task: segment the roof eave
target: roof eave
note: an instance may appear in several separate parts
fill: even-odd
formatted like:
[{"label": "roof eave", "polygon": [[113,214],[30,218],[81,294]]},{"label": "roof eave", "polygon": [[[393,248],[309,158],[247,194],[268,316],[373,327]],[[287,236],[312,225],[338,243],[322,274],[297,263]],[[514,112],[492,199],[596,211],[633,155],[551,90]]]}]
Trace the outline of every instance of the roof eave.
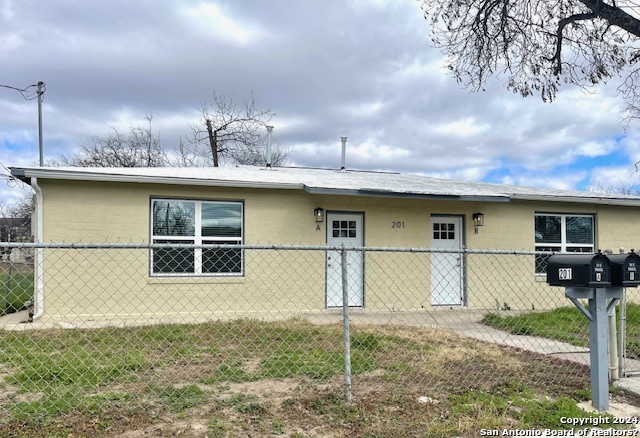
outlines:
[{"label": "roof eave", "polygon": [[554,202],[581,203],[605,205],[626,206],[640,206],[640,199],[609,198],[605,197],[580,197],[545,195],[512,194],[510,199],[517,200],[537,201]]},{"label": "roof eave", "polygon": [[330,195],[355,196],[395,198],[422,199],[454,200],[459,201],[494,202],[509,202],[509,196],[460,195],[444,194],[436,194],[409,192],[400,192],[379,190],[359,189],[338,189],[313,187],[305,185],[304,191],[311,194]]},{"label": "roof eave", "polygon": [[227,180],[211,179],[172,177],[145,176],[139,175],[123,175],[103,173],[83,172],[62,171],[46,169],[31,169],[11,168],[11,174],[28,183],[31,178],[56,179],[82,181],[93,181],[150,184],[187,185],[209,186],[222,187],[288,189],[299,190],[303,188],[303,184],[268,182],[241,181]]},{"label": "roof eave", "polygon": [[577,203],[636,207],[640,206],[640,199],[599,196],[569,196],[511,193],[500,193],[493,195],[469,195],[428,193],[424,192],[408,192],[372,189],[346,189],[309,186],[299,182],[279,182],[190,178],[166,176],[125,175],[121,174],[86,171],[61,170],[53,168],[27,168],[14,167],[10,169],[13,176],[29,184],[31,183],[31,178],[85,181],[99,181],[129,183],[148,184],[187,185],[242,188],[303,190],[308,193],[313,194],[419,199],[432,199],[483,202],[508,202],[512,200]]}]

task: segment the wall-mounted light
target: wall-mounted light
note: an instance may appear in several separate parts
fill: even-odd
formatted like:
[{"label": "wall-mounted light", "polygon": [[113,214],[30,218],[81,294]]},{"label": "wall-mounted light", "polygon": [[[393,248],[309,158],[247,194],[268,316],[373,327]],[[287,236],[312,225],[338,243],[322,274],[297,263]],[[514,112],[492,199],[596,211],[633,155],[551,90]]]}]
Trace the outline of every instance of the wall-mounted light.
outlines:
[{"label": "wall-mounted light", "polygon": [[479,213],[473,213],[472,217],[473,221],[475,227],[480,227],[484,225],[484,214],[477,212]]},{"label": "wall-mounted light", "polygon": [[324,222],[325,215],[325,211],[323,208],[319,207],[317,208],[315,208],[314,211],[315,222],[320,223]]},{"label": "wall-mounted light", "polygon": [[483,214],[479,212],[472,214],[472,219],[475,227],[474,232],[476,235],[478,232],[478,227],[480,227],[484,225],[484,214]]}]

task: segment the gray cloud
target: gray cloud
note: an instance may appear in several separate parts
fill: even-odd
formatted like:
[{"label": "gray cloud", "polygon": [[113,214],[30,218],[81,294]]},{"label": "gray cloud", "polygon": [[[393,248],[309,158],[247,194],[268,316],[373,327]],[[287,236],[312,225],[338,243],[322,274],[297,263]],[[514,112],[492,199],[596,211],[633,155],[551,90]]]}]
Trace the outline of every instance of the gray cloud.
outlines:
[{"label": "gray cloud", "polygon": [[[624,135],[620,121],[621,107],[611,88],[603,87],[595,97],[573,90],[563,90],[554,104],[545,104],[533,98],[523,99],[506,91],[500,79],[487,84],[485,92],[469,93],[446,74],[438,51],[428,46],[427,24],[417,2],[338,0],[311,3],[289,0],[272,1],[132,1],[6,0],[0,6],[0,84],[23,87],[41,80],[47,83],[44,117],[46,155],[69,153],[84,139],[142,122],[146,114],[153,113],[155,125],[170,148],[189,131],[188,122],[196,122],[201,102],[210,102],[213,90],[233,96],[239,102],[253,93],[259,105],[276,112],[274,135],[278,142],[293,149],[292,161],[297,165],[331,167],[340,165],[340,135],[349,135],[348,164],[353,167],[425,173],[460,178],[482,179],[494,173],[506,182],[575,186],[591,176],[589,169],[577,174],[554,172],[559,166],[570,166],[584,157],[607,153],[619,146],[629,154],[629,164],[640,156],[636,132],[629,132],[619,145],[613,140]],[[15,92],[0,88],[0,161],[6,165],[32,164],[37,158],[36,101],[25,101]]]}]

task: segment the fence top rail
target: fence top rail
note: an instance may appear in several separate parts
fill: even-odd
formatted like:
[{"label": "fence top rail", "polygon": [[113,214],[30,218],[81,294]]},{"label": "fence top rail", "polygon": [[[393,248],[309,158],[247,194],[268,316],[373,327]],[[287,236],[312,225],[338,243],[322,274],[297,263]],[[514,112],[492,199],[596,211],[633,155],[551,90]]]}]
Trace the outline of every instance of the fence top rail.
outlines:
[{"label": "fence top rail", "polygon": [[550,251],[497,250],[487,249],[452,249],[415,247],[417,248],[403,247],[350,246],[312,245],[259,245],[237,244],[220,244],[158,243],[86,243],[78,242],[70,243],[40,242],[36,243],[28,242],[0,242],[0,248],[60,249],[161,249],[171,248],[216,249],[220,248],[229,249],[260,250],[284,250],[335,251],[382,252],[429,253],[481,254],[526,255],[550,255],[554,253]]}]

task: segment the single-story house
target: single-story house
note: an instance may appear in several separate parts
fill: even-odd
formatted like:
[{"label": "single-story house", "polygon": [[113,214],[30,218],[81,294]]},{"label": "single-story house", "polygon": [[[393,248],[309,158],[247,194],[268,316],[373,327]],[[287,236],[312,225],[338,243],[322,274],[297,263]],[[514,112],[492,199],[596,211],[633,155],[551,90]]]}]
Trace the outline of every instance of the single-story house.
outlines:
[{"label": "single-story house", "polygon": [[[215,168],[130,168],[12,167],[11,174],[32,186],[36,194],[36,242],[77,243],[231,244],[463,249],[573,251],[591,252],[600,249],[634,248],[640,229],[640,197],[599,193],[545,189],[443,179],[401,173],[304,168],[239,166]],[[277,260],[263,252],[238,249],[165,247],[141,251],[101,250],[100,256],[76,255],[80,251],[44,249],[36,262],[38,273],[35,298],[35,316],[43,320],[133,314],[167,315],[211,310],[215,312],[256,312],[267,302],[283,311],[317,311],[342,306],[341,256],[335,251],[280,251]],[[506,300],[513,286],[505,286],[508,272],[488,276],[489,266],[473,268],[460,253],[353,253],[349,255],[349,305],[370,310],[419,309],[433,306],[490,308]],[[518,264],[518,289],[546,287],[544,257],[529,256],[523,267],[522,258],[508,263]],[[483,285],[492,291],[468,288],[468,284]],[[396,277],[393,281],[384,280],[393,272]]]}]

